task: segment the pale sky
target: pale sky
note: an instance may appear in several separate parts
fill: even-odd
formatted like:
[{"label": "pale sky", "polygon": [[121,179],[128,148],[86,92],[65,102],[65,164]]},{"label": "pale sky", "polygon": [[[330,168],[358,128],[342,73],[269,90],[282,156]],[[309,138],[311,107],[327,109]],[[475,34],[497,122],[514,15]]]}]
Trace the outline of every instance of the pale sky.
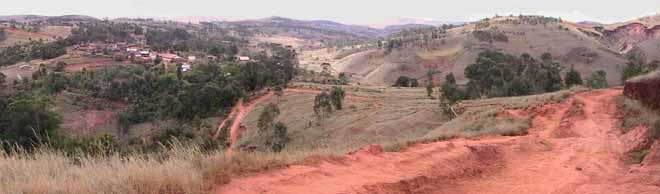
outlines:
[{"label": "pale sky", "polygon": [[211,16],[232,19],[253,19],[274,16],[280,16],[306,20],[325,19],[351,24],[376,24],[403,17],[420,18],[429,18],[445,21],[471,21],[496,15],[523,14],[535,14],[559,17],[573,21],[581,21],[588,20],[606,23],[624,21],[641,16],[650,15],[660,12],[660,0],[544,0],[393,0],[250,0],[88,0],[3,0],[0,4],[0,15],[30,14],[43,15],[65,15],[69,14],[88,15],[100,18],[133,17],[166,17],[171,18],[185,16]]}]

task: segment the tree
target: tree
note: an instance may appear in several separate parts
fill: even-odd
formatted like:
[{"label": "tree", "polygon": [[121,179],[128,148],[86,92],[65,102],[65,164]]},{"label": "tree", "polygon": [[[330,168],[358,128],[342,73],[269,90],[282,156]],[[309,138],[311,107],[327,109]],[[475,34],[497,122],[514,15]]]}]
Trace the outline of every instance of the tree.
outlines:
[{"label": "tree", "polygon": [[179,81],[182,80],[183,76],[183,69],[182,64],[177,64],[176,69],[177,67],[176,72],[177,78]]},{"label": "tree", "polygon": [[347,75],[345,74],[347,73],[341,72],[343,73],[339,73],[338,78],[341,84],[343,85],[347,85],[349,83],[349,79]]},{"label": "tree", "polygon": [[441,91],[442,93],[440,99],[445,99],[448,103],[453,104],[465,98],[465,92],[459,89],[454,76],[453,73],[450,73],[446,76],[445,81],[441,87]]},{"label": "tree", "polygon": [[609,87],[606,77],[607,77],[606,71],[600,70],[595,72],[594,72],[588,77],[586,81],[588,86],[592,88],[597,89],[605,88]]},{"label": "tree", "polygon": [[326,91],[323,91],[315,97],[314,101],[314,105],[313,107],[315,114],[319,120],[323,120],[327,115],[332,113],[333,109],[332,100],[330,96]]},{"label": "tree", "polygon": [[406,76],[400,76],[395,82],[394,87],[416,87],[418,86],[418,82],[417,79],[410,78]]},{"label": "tree", "polygon": [[280,112],[279,108],[276,104],[272,103],[269,103],[264,109],[260,115],[258,121],[257,125],[261,133],[269,130],[272,128],[275,121],[278,116],[279,116]]},{"label": "tree", "polygon": [[345,97],[345,91],[340,87],[333,87],[333,88],[330,93],[330,95],[331,101],[334,106],[336,110],[342,110],[343,106],[343,102]]},{"label": "tree", "polygon": [[433,79],[434,74],[440,73],[440,72],[436,70],[432,70],[430,68],[427,72],[427,86],[426,84],[427,95],[428,97],[432,97],[433,91],[434,86]]},{"label": "tree", "polygon": [[569,88],[576,85],[582,85],[583,83],[580,73],[575,70],[573,65],[570,69],[566,74],[565,79],[565,86]]},{"label": "tree", "polygon": [[284,95],[284,92],[283,87],[278,85],[279,86],[275,86],[273,90],[274,90],[274,94],[278,96],[279,97],[280,97]]},{"label": "tree", "polygon": [[0,86],[4,85],[4,84],[6,81],[6,75],[1,72],[0,73]]},{"label": "tree", "polygon": [[621,81],[624,82],[633,77],[647,73],[648,71],[646,67],[644,59],[642,55],[632,55],[628,57],[628,61],[626,64],[626,66],[623,71]]},{"label": "tree", "polygon": [[51,111],[48,107],[50,103],[48,96],[37,94],[23,92],[14,96],[7,100],[3,98],[0,99],[0,130],[0,139],[28,148],[41,143],[47,143],[49,135],[54,135],[60,123],[60,117],[56,113]]},{"label": "tree", "polygon": [[64,72],[65,66],[68,64],[64,63],[66,62],[61,61],[57,62],[55,67],[53,71],[58,72]]},{"label": "tree", "polygon": [[154,62],[154,65],[158,65],[161,64],[163,59],[162,58],[160,55],[157,55],[153,62]]},{"label": "tree", "polygon": [[552,56],[547,53],[541,56],[542,60],[538,61],[528,54],[523,54],[519,57],[494,51],[485,51],[479,54],[475,63],[468,65],[465,70],[465,74],[468,79],[466,95],[472,98],[477,98],[483,96],[493,97],[508,96],[517,96],[552,92],[561,89],[561,66],[552,60]]},{"label": "tree", "polygon": [[441,107],[446,114],[450,114],[453,118],[457,116],[455,111],[454,111],[452,106],[461,100],[465,99],[465,92],[458,88],[455,78],[453,74],[454,73],[450,73],[445,77],[445,81],[441,87],[441,92],[440,101]]},{"label": "tree", "polygon": [[4,28],[0,28],[0,41],[2,41],[6,40],[7,36],[6,35],[5,29]]},{"label": "tree", "polygon": [[280,122],[279,122],[274,126],[273,131],[273,135],[271,148],[273,152],[279,152],[284,149],[285,146],[288,141],[288,129],[286,125]]}]

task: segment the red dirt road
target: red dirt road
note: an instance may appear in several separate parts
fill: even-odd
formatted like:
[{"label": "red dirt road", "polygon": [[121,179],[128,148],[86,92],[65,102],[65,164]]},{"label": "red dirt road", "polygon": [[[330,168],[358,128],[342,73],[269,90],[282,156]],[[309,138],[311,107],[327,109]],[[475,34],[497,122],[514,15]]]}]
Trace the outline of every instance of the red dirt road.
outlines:
[{"label": "red dirt road", "polygon": [[232,119],[232,124],[229,129],[230,146],[227,150],[227,155],[231,155],[233,149],[237,140],[242,121],[244,120],[246,115],[254,108],[254,106],[263,102],[274,96],[274,92],[270,92],[253,100],[246,105],[243,104],[243,100],[239,100],[239,101],[234,107],[228,117],[221,122],[217,129],[215,135],[214,133],[213,139],[217,139],[220,134],[221,129],[225,126],[229,119]]},{"label": "red dirt road", "polygon": [[518,112],[534,116],[533,125],[527,136],[511,137],[486,137],[476,140],[457,139],[453,140],[412,146],[399,153],[382,153],[378,146],[369,146],[348,155],[341,159],[318,159],[314,161],[235,180],[221,189],[220,193],[232,194],[295,193],[333,194],[346,193],[401,193],[474,194],[587,193],[623,193],[656,194],[660,193],[660,166],[626,165],[626,148],[631,142],[627,141],[617,125],[616,110],[616,97],[621,95],[621,90],[612,89],[587,92],[578,94],[561,103],[544,106],[535,110]]}]

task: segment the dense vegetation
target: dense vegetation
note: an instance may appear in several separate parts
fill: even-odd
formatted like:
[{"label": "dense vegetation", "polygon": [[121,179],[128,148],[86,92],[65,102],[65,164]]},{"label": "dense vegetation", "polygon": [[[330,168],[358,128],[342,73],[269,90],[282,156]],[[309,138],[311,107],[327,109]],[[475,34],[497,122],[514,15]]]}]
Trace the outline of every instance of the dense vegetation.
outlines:
[{"label": "dense vegetation", "polygon": [[395,82],[393,86],[396,87],[418,87],[419,85],[418,80],[416,79],[405,76],[400,76]]},{"label": "dense vegetation", "polygon": [[496,31],[491,30],[489,31],[482,31],[478,30],[472,32],[473,36],[479,40],[479,41],[493,43],[494,41],[501,42],[508,42],[509,39],[508,38],[504,33]]},{"label": "dense vegetation", "polygon": [[82,43],[91,42],[110,42],[108,43],[125,42],[130,43],[136,41],[134,35],[142,35],[144,30],[142,27],[136,24],[124,23],[118,23],[105,21],[103,22],[99,22],[83,23],[79,24],[78,28],[74,28],[71,35],[67,39],[70,44]]},{"label": "dense vegetation", "polygon": [[494,51],[485,51],[480,53],[475,63],[468,66],[465,70],[465,74],[469,81],[467,85],[467,97],[472,98],[478,98],[482,96],[492,97],[513,96],[536,94],[556,91],[562,88],[560,71],[561,73],[561,66],[553,60],[551,55],[546,53],[542,56],[540,61],[535,59],[528,54],[524,54],[519,57]]},{"label": "dense vegetation", "polygon": [[628,57],[628,61],[625,65],[624,69],[622,73],[621,81],[624,82],[631,78],[648,73],[655,70],[660,66],[660,62],[658,61],[653,61],[647,64],[644,54],[640,53],[636,53],[638,54],[633,54]]},{"label": "dense vegetation", "polygon": [[241,97],[264,88],[283,85],[293,78],[297,64],[295,51],[279,46],[273,46],[271,56],[259,56],[260,61],[241,65],[226,63],[198,64],[192,71],[182,72],[180,68],[172,68],[166,69],[164,65],[146,66],[138,65],[116,66],[96,71],[84,71],[72,73],[59,72],[42,66],[32,75],[32,81],[16,84],[17,94],[3,98],[0,104],[4,108],[1,116],[2,130],[0,139],[27,147],[40,142],[48,142],[47,136],[55,136],[59,121],[57,114],[49,111],[49,100],[51,96],[65,90],[87,96],[110,101],[121,102],[127,105],[118,116],[120,127],[120,137],[127,133],[131,125],[155,120],[173,120],[181,124],[165,131],[163,135],[155,138],[166,139],[172,136],[186,139],[193,138],[196,134],[187,130],[197,119],[213,116],[233,106]]},{"label": "dense vegetation", "polygon": [[595,72],[594,72],[586,79],[586,83],[590,88],[599,89],[605,88],[609,87],[609,85],[606,78],[607,77],[607,73],[604,71],[600,70]]},{"label": "dense vegetation", "polygon": [[35,59],[50,59],[66,54],[66,42],[60,39],[54,42],[32,41],[26,44],[19,44],[4,48],[0,48],[0,66],[13,64],[24,61],[29,61]]}]

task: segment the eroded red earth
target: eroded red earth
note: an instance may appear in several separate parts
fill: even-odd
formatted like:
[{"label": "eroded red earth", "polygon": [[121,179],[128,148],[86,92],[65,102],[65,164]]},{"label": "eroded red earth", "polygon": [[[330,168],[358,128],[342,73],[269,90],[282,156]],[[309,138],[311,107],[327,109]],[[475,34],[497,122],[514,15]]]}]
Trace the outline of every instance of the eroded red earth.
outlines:
[{"label": "eroded red earth", "polygon": [[660,161],[660,145],[656,144],[647,158],[641,165],[627,163],[627,153],[644,143],[644,133],[646,129],[642,127],[625,134],[617,128],[616,97],[621,95],[621,90],[611,89],[580,93],[560,103],[548,105],[531,110],[515,111],[516,115],[533,115],[533,125],[528,135],[515,137],[485,137],[477,139],[460,139],[412,146],[401,152],[384,153],[378,145],[371,145],[338,159],[318,159],[314,162],[308,162],[236,180],[220,189],[220,193],[262,194],[267,193],[311,193],[318,194],[361,193],[397,193],[478,194],[599,193],[660,194]]}]

